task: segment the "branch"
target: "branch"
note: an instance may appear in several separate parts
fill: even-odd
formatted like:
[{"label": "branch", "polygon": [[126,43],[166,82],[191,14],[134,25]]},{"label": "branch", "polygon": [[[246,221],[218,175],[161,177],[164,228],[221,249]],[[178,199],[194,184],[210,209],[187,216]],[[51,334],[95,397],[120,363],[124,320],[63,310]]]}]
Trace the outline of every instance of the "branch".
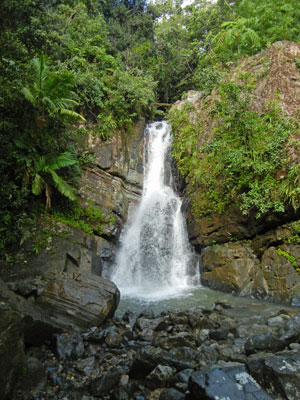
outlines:
[{"label": "branch", "polygon": [[172,105],[173,104],[165,103],[152,103],[151,105],[159,107],[171,107]]}]

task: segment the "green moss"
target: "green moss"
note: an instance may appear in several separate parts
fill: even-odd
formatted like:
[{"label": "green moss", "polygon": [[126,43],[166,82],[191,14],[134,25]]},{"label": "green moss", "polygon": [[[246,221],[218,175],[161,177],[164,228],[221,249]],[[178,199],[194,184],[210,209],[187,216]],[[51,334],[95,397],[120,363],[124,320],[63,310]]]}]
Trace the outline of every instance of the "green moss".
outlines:
[{"label": "green moss", "polygon": [[63,212],[56,210],[51,210],[50,213],[51,217],[58,221],[70,226],[80,229],[89,234],[97,233],[97,235],[101,235],[103,231],[102,225],[106,221],[100,208],[82,206],[75,202],[73,206],[68,212]]},{"label": "green moss", "polygon": [[294,60],[294,61],[296,65],[298,70],[300,71],[300,58],[295,57]]},{"label": "green moss", "polygon": [[280,249],[276,249],[277,254],[283,257],[288,260],[291,264],[296,270],[298,273],[300,270],[300,269],[297,265],[297,262],[295,257],[288,252]]},{"label": "green moss", "polygon": [[50,244],[51,238],[53,233],[51,229],[47,227],[34,232],[33,237],[32,247],[32,251],[36,254],[37,254],[42,250],[50,246]]}]

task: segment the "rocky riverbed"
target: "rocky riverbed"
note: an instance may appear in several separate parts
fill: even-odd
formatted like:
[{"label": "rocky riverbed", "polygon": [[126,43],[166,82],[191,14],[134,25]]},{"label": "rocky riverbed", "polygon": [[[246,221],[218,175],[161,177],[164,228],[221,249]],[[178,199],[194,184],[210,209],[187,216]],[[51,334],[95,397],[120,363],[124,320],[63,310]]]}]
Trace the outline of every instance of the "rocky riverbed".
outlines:
[{"label": "rocky riverbed", "polygon": [[146,309],[137,316],[128,310],[122,317],[109,319],[100,327],[94,327],[80,333],[71,332],[54,335],[41,346],[26,346],[26,360],[23,377],[19,380],[11,398],[17,400],[49,399],[78,400],[110,399],[135,400],[149,399],[172,400],[181,399],[248,400],[257,399],[296,400],[300,398],[300,314],[298,308],[281,308],[254,313],[248,313],[244,307],[232,307],[225,301],[220,301],[209,307],[199,307],[186,311],[176,311],[164,312],[155,316],[152,310]]}]

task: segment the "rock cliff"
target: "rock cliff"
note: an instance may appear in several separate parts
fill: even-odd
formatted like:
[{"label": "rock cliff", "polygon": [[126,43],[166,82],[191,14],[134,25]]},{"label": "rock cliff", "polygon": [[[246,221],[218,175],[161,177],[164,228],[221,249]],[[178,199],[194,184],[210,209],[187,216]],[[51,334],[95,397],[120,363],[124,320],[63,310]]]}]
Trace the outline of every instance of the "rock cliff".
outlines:
[{"label": "rock cliff", "polygon": [[[220,128],[232,139],[229,130],[235,128],[236,118],[240,121],[251,112],[257,119],[276,104],[280,111],[282,118],[291,118],[299,122],[298,116],[300,100],[300,73],[297,61],[300,56],[300,44],[291,42],[277,42],[261,53],[241,61],[228,70],[223,81],[223,87],[227,86],[226,102],[222,97],[221,88],[216,88],[208,97],[197,91],[188,92],[185,99],[176,103],[171,111],[171,120],[175,121],[174,126],[178,166],[188,178],[184,206],[186,210],[189,236],[192,243],[198,252],[202,252],[202,283],[213,288],[244,295],[250,295],[260,298],[291,303],[299,306],[300,290],[299,258],[300,242],[299,206],[293,203],[294,207],[286,206],[285,210],[275,211],[275,207],[259,214],[254,204],[246,213],[238,203],[238,196],[247,202],[247,192],[241,194],[245,186],[245,179],[240,179],[240,188],[230,187],[220,183],[220,188],[213,195],[214,187],[197,184],[197,173],[191,174],[188,169],[184,170],[190,159],[198,152],[198,165],[191,163],[191,169],[197,170],[199,163],[208,162],[203,156],[202,149],[207,149],[209,144],[216,147]],[[288,142],[276,158],[288,154],[284,168],[276,168],[272,174],[272,185],[269,190],[274,190],[295,170],[294,184],[299,178],[299,130],[295,121],[295,127]],[[227,185],[232,181],[237,182],[238,171],[230,169],[240,155],[235,146],[231,154],[226,152],[227,162],[231,174],[227,179]],[[235,108],[227,103],[232,99],[236,100],[243,91],[247,93]],[[205,205],[215,201],[221,211],[209,210],[205,213]],[[205,164],[208,179],[216,172],[211,170],[211,164]],[[225,174],[219,171],[215,183],[216,187]],[[262,146],[280,139],[270,136]],[[282,186],[282,192],[288,193],[292,186]],[[255,189],[263,191],[269,182],[265,181],[261,189],[256,185]],[[260,165],[253,163],[253,168],[263,168],[264,158]],[[211,194],[210,199],[203,204],[206,193]],[[256,182],[264,182],[262,172]],[[249,94],[250,104],[245,104],[245,100]],[[236,191],[229,202],[232,188]],[[268,200],[262,196],[266,209]],[[240,129],[248,129],[241,122]],[[228,198],[223,195],[228,188]],[[226,167],[220,165],[219,170]],[[278,162],[274,159],[274,165]]]}]

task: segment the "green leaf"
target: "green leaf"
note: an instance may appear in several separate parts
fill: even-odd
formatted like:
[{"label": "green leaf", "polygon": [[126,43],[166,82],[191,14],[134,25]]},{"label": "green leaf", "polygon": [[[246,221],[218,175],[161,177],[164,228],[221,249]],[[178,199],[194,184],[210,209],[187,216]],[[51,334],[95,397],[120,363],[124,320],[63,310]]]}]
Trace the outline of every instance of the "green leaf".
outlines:
[{"label": "green leaf", "polygon": [[44,188],[44,183],[42,177],[38,174],[36,174],[32,183],[32,193],[36,195],[40,195],[42,192]]}]

